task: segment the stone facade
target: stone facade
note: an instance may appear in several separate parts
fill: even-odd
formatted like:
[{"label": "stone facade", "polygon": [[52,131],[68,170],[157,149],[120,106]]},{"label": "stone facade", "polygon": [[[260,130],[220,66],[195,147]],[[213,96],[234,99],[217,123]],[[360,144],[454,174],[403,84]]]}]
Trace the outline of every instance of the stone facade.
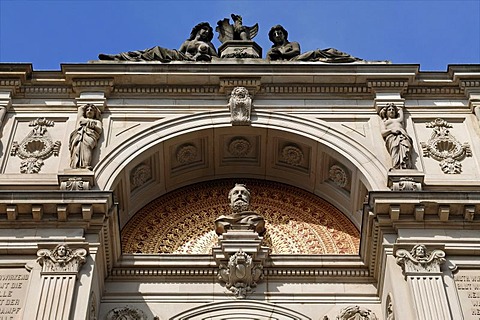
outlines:
[{"label": "stone facade", "polygon": [[[30,64],[0,64],[0,109],[2,113],[0,171],[0,319],[223,319],[225,315],[240,319],[453,319],[480,320],[480,234],[480,133],[479,120],[480,65],[451,65],[446,72],[421,72],[418,65],[359,63],[330,64],[297,61],[231,60],[227,62],[128,62],[108,61],[62,65],[59,71],[34,71]],[[236,183],[245,183],[252,193],[251,209],[265,218],[267,232],[262,236],[246,229],[234,228],[217,237],[214,222],[228,207],[227,192]],[[408,165],[397,165],[406,153],[396,147],[408,140]],[[402,117],[387,112],[391,105],[401,109]],[[71,164],[74,153],[83,164]]]}]

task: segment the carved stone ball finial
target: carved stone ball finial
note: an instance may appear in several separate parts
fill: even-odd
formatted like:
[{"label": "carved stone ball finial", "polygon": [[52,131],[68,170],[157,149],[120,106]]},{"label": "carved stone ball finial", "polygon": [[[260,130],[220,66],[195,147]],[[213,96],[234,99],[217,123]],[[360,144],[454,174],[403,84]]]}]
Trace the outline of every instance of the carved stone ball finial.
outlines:
[{"label": "carved stone ball finial", "polygon": [[219,216],[215,221],[215,229],[217,234],[221,235],[230,229],[234,229],[236,225],[245,226],[256,231],[259,235],[263,235],[265,232],[265,221],[259,214],[253,211],[249,211],[251,193],[244,184],[236,184],[235,187],[230,190],[228,197],[232,210],[232,214]]}]

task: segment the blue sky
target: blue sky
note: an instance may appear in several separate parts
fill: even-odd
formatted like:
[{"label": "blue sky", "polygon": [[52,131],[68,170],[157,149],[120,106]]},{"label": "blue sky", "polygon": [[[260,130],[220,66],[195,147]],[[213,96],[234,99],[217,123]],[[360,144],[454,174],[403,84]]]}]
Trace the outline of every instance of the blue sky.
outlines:
[{"label": "blue sky", "polygon": [[[434,1],[393,0],[357,1],[333,1],[313,0],[309,1],[231,0],[205,1],[200,0],[100,1],[89,0],[79,1],[70,0],[44,1],[0,0],[0,62],[23,62],[32,63],[35,70],[60,70],[60,63],[85,63],[91,60],[96,60],[99,53],[114,53],[152,47],[156,45],[168,48],[178,48],[189,35],[192,27],[199,22],[208,21],[214,28],[218,20],[228,17],[233,13],[243,15],[244,26],[259,23],[260,31],[255,40],[266,52],[271,45],[268,39],[268,31],[273,25],[281,24],[289,31],[289,40],[300,42],[302,52],[315,49],[333,47],[357,57],[369,60],[390,60],[394,63],[405,64],[420,64],[421,70],[445,71],[449,64],[465,64],[480,63],[480,0]],[[220,45],[216,33],[213,42],[216,47]]]}]

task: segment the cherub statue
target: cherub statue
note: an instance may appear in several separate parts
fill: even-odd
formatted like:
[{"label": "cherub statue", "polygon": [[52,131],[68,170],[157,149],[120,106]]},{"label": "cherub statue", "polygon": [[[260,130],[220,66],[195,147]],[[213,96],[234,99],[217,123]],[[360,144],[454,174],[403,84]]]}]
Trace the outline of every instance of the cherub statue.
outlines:
[{"label": "cherub statue", "polygon": [[218,39],[223,43],[229,40],[251,40],[257,35],[258,31],[258,23],[251,27],[243,26],[242,17],[239,15],[232,14],[231,17],[234,23],[233,25],[230,25],[228,17],[222,20],[218,20],[216,30],[219,34]]}]

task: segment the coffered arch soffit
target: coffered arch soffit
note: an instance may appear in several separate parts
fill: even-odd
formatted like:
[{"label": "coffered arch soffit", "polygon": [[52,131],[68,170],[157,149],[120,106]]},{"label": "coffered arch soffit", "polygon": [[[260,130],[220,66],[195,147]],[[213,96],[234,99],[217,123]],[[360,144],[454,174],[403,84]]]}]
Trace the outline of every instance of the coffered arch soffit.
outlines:
[{"label": "coffered arch soffit", "polygon": [[324,121],[271,112],[255,112],[253,124],[246,126],[232,126],[228,111],[216,111],[158,120],[131,132],[127,138],[116,144],[112,143],[105,149],[106,155],[95,168],[98,187],[103,190],[114,190],[121,206],[120,227],[124,226],[129,219],[149,202],[170,191],[196,182],[227,178],[250,178],[272,180],[298,187],[318,195],[327,200],[349,217],[358,228],[361,222],[358,213],[369,190],[385,190],[387,169],[377,158],[372,150],[353,137]]}]

